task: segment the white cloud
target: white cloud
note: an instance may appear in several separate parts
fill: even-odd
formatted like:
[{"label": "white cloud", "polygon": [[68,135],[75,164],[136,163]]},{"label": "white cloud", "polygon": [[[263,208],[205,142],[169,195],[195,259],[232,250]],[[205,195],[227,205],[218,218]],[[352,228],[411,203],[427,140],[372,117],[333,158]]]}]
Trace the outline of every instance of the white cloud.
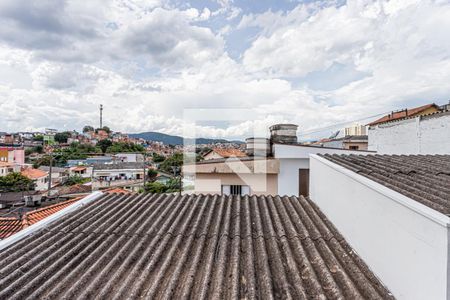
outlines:
[{"label": "white cloud", "polygon": [[[447,98],[450,93],[450,41],[447,37],[450,26],[450,4],[440,1],[381,1],[350,0],[339,8],[332,2],[300,5],[285,14],[274,9],[261,14],[249,13],[233,24],[227,20],[241,14],[241,9],[229,1],[221,1],[221,9],[212,12],[205,8],[178,8],[156,2],[119,0],[99,3],[76,1],[45,7],[40,0],[29,5],[22,1],[1,2],[0,8],[0,105],[2,130],[26,130],[50,127],[79,129],[84,125],[98,123],[98,104],[105,104],[104,119],[114,130],[133,132],[153,130],[183,135],[183,110],[199,108],[236,108],[253,109],[257,120],[234,123],[220,129],[200,124],[196,131],[201,136],[244,137],[252,133],[252,126],[267,127],[276,122],[292,122],[300,125],[300,131],[356,119],[397,108],[419,99],[429,103],[437,98]],[[340,86],[322,90],[310,88],[306,82],[315,74],[326,74],[334,65],[342,65],[362,76],[343,82]],[[224,49],[228,36],[251,27],[259,30],[251,47],[244,52],[242,62],[233,60]],[[222,18],[215,31],[206,25],[212,18]],[[338,68],[334,76],[344,76]]]}]

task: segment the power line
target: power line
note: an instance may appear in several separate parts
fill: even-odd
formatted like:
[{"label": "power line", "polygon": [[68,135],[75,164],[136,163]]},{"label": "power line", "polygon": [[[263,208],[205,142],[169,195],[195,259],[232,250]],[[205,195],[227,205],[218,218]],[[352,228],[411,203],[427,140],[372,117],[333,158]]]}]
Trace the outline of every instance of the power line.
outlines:
[{"label": "power line", "polygon": [[388,112],[380,113],[375,115],[369,116],[362,118],[348,121],[339,123],[336,123],[325,127],[321,127],[313,129],[309,131],[304,132],[298,136],[304,136],[309,134],[318,133],[323,131],[327,129],[331,129],[336,127],[339,126],[345,125],[349,123],[356,122],[376,117],[381,115],[385,115],[391,112],[389,110]]}]

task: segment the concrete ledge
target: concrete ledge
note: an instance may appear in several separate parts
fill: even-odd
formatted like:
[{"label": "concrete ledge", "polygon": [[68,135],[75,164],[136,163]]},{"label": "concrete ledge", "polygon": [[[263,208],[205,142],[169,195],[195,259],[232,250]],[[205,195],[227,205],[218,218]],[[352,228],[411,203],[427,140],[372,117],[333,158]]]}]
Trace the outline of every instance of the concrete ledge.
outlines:
[{"label": "concrete ledge", "polygon": [[104,193],[96,191],[92,193],[81,200],[74,203],[52,215],[32,225],[1,241],[0,242],[0,251],[21,240],[43,228],[44,228],[65,215],[74,211],[96,200],[101,197]]}]

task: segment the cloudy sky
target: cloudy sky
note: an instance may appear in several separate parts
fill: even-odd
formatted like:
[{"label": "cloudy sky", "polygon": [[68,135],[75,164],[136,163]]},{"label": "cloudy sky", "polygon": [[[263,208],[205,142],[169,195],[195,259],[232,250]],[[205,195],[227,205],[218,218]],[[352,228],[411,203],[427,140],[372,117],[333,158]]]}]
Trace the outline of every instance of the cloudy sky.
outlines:
[{"label": "cloudy sky", "polygon": [[[114,130],[128,132],[157,131],[173,134],[184,134],[186,110],[206,116],[203,121],[197,123],[196,135],[235,138],[250,135],[253,124],[263,128],[278,121],[300,124],[300,134],[331,125],[350,122],[396,109],[434,102],[442,104],[450,100],[450,2],[446,0],[411,0],[371,1],[367,0],[329,1],[260,0],[256,1],[220,0],[213,1],[115,0],[66,1],[62,0],[1,0],[0,6],[0,131],[38,130],[43,128],[80,129],[87,124],[98,125],[98,105],[104,104],[104,123]],[[214,113],[222,109],[231,113],[235,110],[250,111],[248,119],[214,122]]]}]

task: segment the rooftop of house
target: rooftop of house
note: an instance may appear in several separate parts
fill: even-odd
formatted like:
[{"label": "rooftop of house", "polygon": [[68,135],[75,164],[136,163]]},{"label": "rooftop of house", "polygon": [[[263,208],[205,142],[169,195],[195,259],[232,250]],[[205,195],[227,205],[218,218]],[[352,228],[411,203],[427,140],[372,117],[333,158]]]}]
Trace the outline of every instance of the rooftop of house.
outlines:
[{"label": "rooftop of house", "polygon": [[87,169],[87,167],[83,166],[77,166],[70,169],[72,170],[70,171],[74,172],[78,172],[83,171]]},{"label": "rooftop of house", "polygon": [[58,203],[25,213],[22,218],[10,217],[4,218],[0,218],[0,239],[4,239],[37,222],[55,213],[68,206],[81,199],[83,197],[78,197],[80,198],[76,198],[64,201]]},{"label": "rooftop of house", "polygon": [[323,157],[337,164],[368,178],[421,203],[446,215],[450,215],[450,155],[369,155],[365,156],[355,155],[335,155],[320,155]]},{"label": "rooftop of house", "polygon": [[245,153],[238,149],[227,149],[215,148],[217,149],[212,149],[212,150],[205,154],[205,156],[212,152],[214,152],[223,158],[238,157],[245,157],[247,156]]},{"label": "rooftop of house", "polygon": [[28,168],[21,171],[21,174],[29,178],[30,179],[38,179],[43,177],[48,176],[48,173],[44,171],[37,169],[32,168]]},{"label": "rooftop of house", "polygon": [[430,109],[435,108],[435,110],[440,110],[439,106],[433,103],[429,104],[414,108],[410,109],[406,109],[391,113],[382,117],[382,118],[376,120],[368,124],[369,126],[373,126],[379,124],[396,120],[398,120],[409,117],[412,117],[424,112]]},{"label": "rooftop of house", "polygon": [[62,186],[55,189],[57,190],[59,195],[63,195],[80,194],[90,193],[92,190],[92,186],[83,184],[74,184],[76,185],[66,186]]},{"label": "rooftop of house", "polygon": [[[68,169],[60,167],[56,167],[52,166],[52,172],[55,173],[63,173],[67,171]],[[50,167],[48,166],[41,166],[40,165],[39,170],[46,172],[49,172],[50,171]]]},{"label": "rooftop of house", "polygon": [[316,299],[320,298],[349,299],[388,299],[393,297],[355,253],[313,202],[304,198],[290,197],[186,195],[182,196],[162,194],[105,194],[100,198],[70,213],[0,252],[0,298],[54,297],[65,298],[146,298],[159,299],[197,298],[206,299],[271,298]]},{"label": "rooftop of house", "polygon": [[111,188],[103,190],[102,191],[106,193],[117,194],[131,194],[131,192],[122,188],[117,188],[118,187],[114,188]]},{"label": "rooftop of house", "polygon": [[94,164],[94,171],[97,170],[121,170],[130,169],[128,170],[135,169],[142,169],[144,168],[144,164],[139,162],[117,162],[119,163],[109,164]]}]

